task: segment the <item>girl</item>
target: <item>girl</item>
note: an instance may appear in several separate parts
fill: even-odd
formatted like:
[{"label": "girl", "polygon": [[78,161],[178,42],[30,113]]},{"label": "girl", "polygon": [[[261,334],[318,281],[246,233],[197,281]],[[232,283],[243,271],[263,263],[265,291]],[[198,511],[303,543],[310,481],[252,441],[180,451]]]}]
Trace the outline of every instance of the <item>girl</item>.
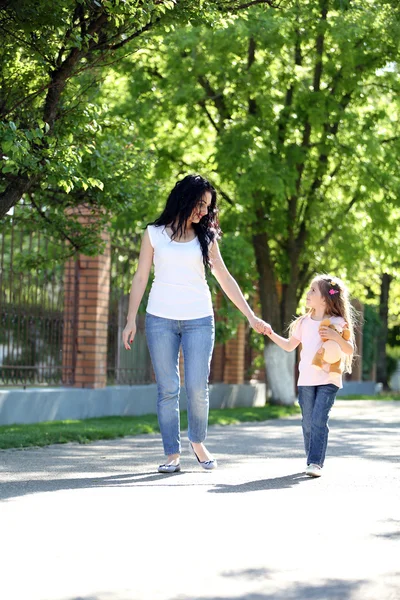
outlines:
[{"label": "girl", "polygon": [[214,323],[211,296],[205,277],[205,267],[209,267],[227,296],[247,318],[252,328],[261,333],[270,331],[270,327],[253,313],[237,284],[226,268],[219,250],[218,243],[220,232],[217,216],[216,191],[208,181],[199,175],[189,175],[176,184],[169,196],[164,210],[159,218],[149,225],[144,233],[137,270],[132,283],[127,321],[122,337],[125,348],[129,350],[136,332],[135,318],[147,283],[153,261],[155,268],[155,274],[147,305],[146,320],[146,337],[156,378],[158,394],[157,411],[166,460],[157,470],[162,473],[179,472],[181,447],[179,413],[179,350],[181,345],[183,350],[188,410],[188,435],[191,449],[202,468],[209,470],[216,468],[217,462],[209,453],[203,442],[206,438],[209,406],[208,383],[210,364],[214,341]]},{"label": "girl", "polygon": [[[313,477],[321,477],[326,452],[329,428],[328,424],[329,414],[335,400],[337,392],[342,386],[342,374],[316,369],[312,364],[313,357],[322,345],[322,338],[336,341],[340,345],[345,372],[351,372],[351,364],[354,351],[353,310],[349,300],[348,290],[340,279],[326,275],[319,275],[314,278],[307,293],[306,304],[309,310],[307,314],[294,320],[289,328],[289,339],[283,338],[273,332],[269,334],[270,339],[283,349],[289,352],[293,350],[301,343],[302,347],[300,358],[298,386],[299,402],[302,413],[302,425],[307,463],[306,474]],[[349,341],[345,341],[340,334],[328,327],[320,327],[320,322],[325,318],[329,318],[332,324],[336,324],[343,328],[348,327],[351,335]]]}]

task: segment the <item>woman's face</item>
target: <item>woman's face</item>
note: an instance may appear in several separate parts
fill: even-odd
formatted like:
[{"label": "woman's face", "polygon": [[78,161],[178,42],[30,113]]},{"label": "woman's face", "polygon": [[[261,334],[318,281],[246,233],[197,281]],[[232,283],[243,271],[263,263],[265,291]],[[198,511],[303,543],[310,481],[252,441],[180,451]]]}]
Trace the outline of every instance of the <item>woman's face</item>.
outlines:
[{"label": "woman's face", "polygon": [[194,209],[189,219],[190,223],[198,223],[207,213],[212,201],[212,196],[210,191],[206,191],[203,197]]}]

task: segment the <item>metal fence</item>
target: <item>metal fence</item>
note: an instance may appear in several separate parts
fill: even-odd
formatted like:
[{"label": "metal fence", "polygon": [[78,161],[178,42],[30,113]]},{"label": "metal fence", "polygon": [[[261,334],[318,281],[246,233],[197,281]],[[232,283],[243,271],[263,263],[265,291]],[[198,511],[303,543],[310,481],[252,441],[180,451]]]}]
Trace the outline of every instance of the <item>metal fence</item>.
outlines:
[{"label": "metal fence", "polygon": [[[0,223],[0,387],[74,385],[76,348],[70,345],[63,347],[64,335],[77,339],[77,304],[79,276],[74,270],[74,265],[79,269],[79,262],[69,262],[67,274],[65,263],[66,252],[63,243],[41,234],[32,224],[29,205],[20,204]],[[121,232],[113,241],[111,251],[110,296],[108,334],[107,385],[124,384],[143,384],[153,382],[154,378],[144,332],[144,315],[139,315],[136,339],[131,351],[127,352],[121,344],[122,330],[125,324],[130,286],[137,264],[140,236],[127,232]],[[70,277],[74,282],[71,295],[71,281],[69,285],[70,296],[66,301],[64,287],[65,277]]]},{"label": "metal fence", "polygon": [[[133,276],[137,267],[140,244],[140,235],[136,235],[128,230],[119,233],[113,240],[111,251],[110,295],[109,314],[108,338],[107,377],[109,385],[118,384],[122,385],[145,384],[154,382],[154,376],[145,336],[144,323],[144,314],[140,313],[137,318],[137,331],[134,342],[129,352],[122,346],[122,332],[125,327],[129,301],[129,294]],[[142,306],[147,302],[145,297]]]},{"label": "metal fence", "polygon": [[12,215],[8,215],[1,223],[0,236],[0,386],[11,386],[71,384],[72,365],[62,365],[62,349],[63,331],[65,326],[73,327],[74,314],[65,315],[64,310],[63,281],[63,265],[58,262],[53,262],[55,242],[28,227],[26,221],[28,208],[22,205],[17,207]]},{"label": "metal fence", "polygon": [[[139,313],[137,319],[137,331],[134,343],[129,352],[122,346],[122,332],[125,327],[129,301],[129,295],[133,276],[137,268],[141,239],[141,232],[132,232],[129,228],[113,235],[111,252],[110,294],[108,338],[107,378],[109,385],[118,384],[122,385],[145,384],[154,382],[154,375],[145,337],[144,320],[145,314]],[[145,306],[147,293],[146,292],[141,307]]]}]

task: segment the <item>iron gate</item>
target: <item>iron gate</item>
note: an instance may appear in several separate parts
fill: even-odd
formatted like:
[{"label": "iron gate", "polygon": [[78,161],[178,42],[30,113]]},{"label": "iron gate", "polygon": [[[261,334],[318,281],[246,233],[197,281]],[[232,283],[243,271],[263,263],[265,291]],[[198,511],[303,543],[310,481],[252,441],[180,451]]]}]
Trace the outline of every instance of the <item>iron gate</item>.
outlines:
[{"label": "iron gate", "polygon": [[55,385],[72,384],[74,373],[73,364],[63,364],[62,355],[63,332],[65,327],[74,328],[75,315],[74,309],[64,312],[64,282],[63,248],[60,242],[45,236],[32,225],[30,206],[20,203],[2,221],[0,227],[0,386]]}]

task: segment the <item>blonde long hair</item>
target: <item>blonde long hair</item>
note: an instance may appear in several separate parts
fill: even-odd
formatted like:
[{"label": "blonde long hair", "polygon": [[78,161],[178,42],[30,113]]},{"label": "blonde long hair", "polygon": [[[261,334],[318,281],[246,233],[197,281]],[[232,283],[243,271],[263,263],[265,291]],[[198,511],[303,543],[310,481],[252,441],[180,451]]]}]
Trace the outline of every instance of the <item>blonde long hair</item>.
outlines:
[{"label": "blonde long hair", "polygon": [[[317,274],[311,282],[317,284],[322,297],[326,304],[326,308],[325,313],[327,317],[332,316],[342,317],[347,323],[350,334],[350,340],[353,344],[354,348],[354,354],[345,356],[345,364],[344,372],[351,373],[352,369],[352,363],[356,350],[354,328],[357,321],[357,312],[351,304],[349,291],[345,283],[339,278],[326,274]],[[288,328],[289,336],[291,336],[298,323],[302,321],[307,315],[312,315],[314,309],[310,309],[306,314],[294,319],[290,324]],[[328,293],[332,290],[339,293]]]}]

